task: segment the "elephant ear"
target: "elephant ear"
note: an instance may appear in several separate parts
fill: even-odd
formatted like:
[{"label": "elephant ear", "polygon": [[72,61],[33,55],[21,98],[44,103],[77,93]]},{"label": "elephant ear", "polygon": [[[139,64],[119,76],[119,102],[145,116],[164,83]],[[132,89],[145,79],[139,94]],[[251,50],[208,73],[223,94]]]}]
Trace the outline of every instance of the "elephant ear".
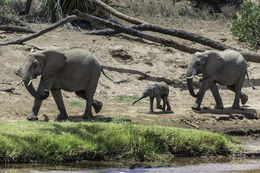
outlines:
[{"label": "elephant ear", "polygon": [[46,79],[49,78],[54,77],[64,66],[66,61],[66,57],[64,53],[60,51],[56,50],[45,50],[47,51],[43,51],[44,57],[44,64],[42,72],[42,77]]},{"label": "elephant ear", "polygon": [[218,72],[223,66],[224,62],[223,58],[218,52],[214,51],[206,51],[207,57],[205,57],[206,64],[204,74],[203,72],[203,77],[204,79],[212,76]]}]

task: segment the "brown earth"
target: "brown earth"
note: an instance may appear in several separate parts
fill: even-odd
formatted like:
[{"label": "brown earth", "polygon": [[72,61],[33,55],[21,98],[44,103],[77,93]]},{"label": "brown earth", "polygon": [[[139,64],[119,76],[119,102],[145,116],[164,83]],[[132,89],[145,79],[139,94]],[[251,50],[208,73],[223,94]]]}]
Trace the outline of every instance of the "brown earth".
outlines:
[{"label": "brown earth", "polygon": [[[103,102],[103,110],[95,116],[97,121],[109,121],[113,119],[129,121],[136,123],[151,125],[163,125],[176,127],[195,128],[228,134],[237,135],[246,135],[257,136],[260,132],[260,123],[259,116],[260,106],[259,102],[260,96],[260,64],[251,63],[248,69],[250,77],[257,90],[253,90],[245,79],[243,91],[250,96],[247,104],[243,106],[241,110],[234,110],[230,109],[235,95],[224,87],[220,87],[220,92],[225,106],[225,110],[215,110],[214,107],[215,102],[210,92],[207,92],[203,100],[201,111],[193,111],[191,108],[195,100],[190,96],[186,86],[185,75],[188,60],[191,55],[177,50],[130,36],[122,35],[110,37],[104,36],[93,36],[85,35],[81,32],[64,29],[57,29],[38,38],[27,42],[26,45],[15,45],[0,47],[0,106],[0,121],[26,121],[26,116],[30,113],[33,102],[32,96],[26,91],[25,87],[15,85],[21,79],[16,73],[19,68],[21,68],[24,60],[31,49],[31,45],[43,48],[57,47],[64,50],[77,46],[87,48],[93,52],[103,66],[114,68],[104,71],[115,80],[124,79],[129,79],[129,82],[118,85],[114,84],[102,75],[99,82],[95,96],[95,98]],[[210,38],[238,48],[247,49],[245,45],[237,41],[231,34],[229,30],[230,22],[221,20],[217,21],[206,21],[177,18],[170,21],[165,20],[149,21],[158,24],[184,30],[205,36]],[[168,82],[170,89],[170,100],[173,113],[161,113],[159,109],[153,114],[148,114],[149,106],[149,100],[145,99],[133,106],[131,104],[134,99],[141,95],[143,88],[148,84],[162,80]],[[85,101],[74,95],[76,94],[63,91],[63,95],[67,111],[71,119],[76,121],[80,120],[84,110]],[[55,103],[51,95],[47,100],[43,102],[39,115],[39,120],[48,120],[53,121],[58,113]],[[26,35],[24,34],[13,34],[4,32],[0,32],[0,42],[15,39]],[[169,37],[186,44],[198,47],[203,46],[187,41]],[[33,27],[40,29],[47,26],[38,24]],[[33,83],[37,85],[39,79]],[[198,77],[195,81],[199,81]]]}]

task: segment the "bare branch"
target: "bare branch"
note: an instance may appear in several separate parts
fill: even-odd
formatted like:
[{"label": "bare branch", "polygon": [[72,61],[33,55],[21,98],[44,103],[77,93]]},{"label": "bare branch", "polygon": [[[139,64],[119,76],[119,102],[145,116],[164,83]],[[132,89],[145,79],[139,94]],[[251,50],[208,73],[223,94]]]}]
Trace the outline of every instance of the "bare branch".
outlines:
[{"label": "bare branch", "polygon": [[4,46],[12,44],[20,44],[27,41],[38,37],[59,27],[60,26],[67,23],[67,22],[71,22],[75,20],[79,20],[83,18],[74,15],[70,15],[72,16],[69,16],[50,26],[34,34],[24,37],[23,38],[12,41],[9,41],[0,43],[0,46]]},{"label": "bare branch", "polygon": [[120,12],[119,12],[105,3],[100,0],[93,0],[93,2],[100,6],[105,10],[110,13],[118,17],[119,18],[131,23],[136,24],[138,24],[147,23],[147,22],[131,17],[124,14]]},{"label": "bare branch", "polygon": [[[151,31],[178,37],[184,39],[196,42],[209,47],[220,50],[231,49],[239,51],[244,57],[247,61],[260,63],[260,55],[256,53],[252,53],[247,51],[245,51],[226,45],[208,38],[191,33],[181,30],[177,30],[157,25],[149,24],[140,24],[142,25],[137,25],[130,27],[126,27],[127,29],[131,29],[145,31]],[[119,29],[114,28],[112,29],[108,29],[95,31],[87,32],[84,34],[95,35],[110,35],[117,34],[123,32],[123,31]],[[204,51],[202,50],[196,49],[199,51]],[[187,53],[192,53],[192,51],[191,51]],[[177,49],[179,48],[173,47]],[[164,45],[167,46],[167,44]]]},{"label": "bare branch", "polygon": [[31,33],[35,33],[36,31],[35,30],[23,27],[15,26],[4,25],[0,25],[0,30],[8,31],[17,32]]},{"label": "bare branch", "polygon": [[202,50],[198,49],[186,46],[186,45],[175,42],[175,41],[163,38],[162,38],[145,33],[141,32],[131,28],[122,26],[122,25],[111,22],[94,16],[90,15],[86,13],[82,13],[78,11],[76,11],[76,15],[80,16],[81,17],[85,20],[91,22],[93,21],[98,22],[106,26],[107,27],[112,28],[121,32],[131,35],[135,36],[151,41],[162,44],[166,46],[172,47],[185,52],[190,53],[194,53]]}]

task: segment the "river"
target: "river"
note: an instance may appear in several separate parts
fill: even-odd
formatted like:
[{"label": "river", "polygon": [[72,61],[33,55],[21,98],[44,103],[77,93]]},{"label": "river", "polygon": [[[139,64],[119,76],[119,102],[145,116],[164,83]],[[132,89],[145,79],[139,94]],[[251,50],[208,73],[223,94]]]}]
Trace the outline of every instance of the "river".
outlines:
[{"label": "river", "polygon": [[[230,172],[235,173],[260,173],[260,158],[248,159],[244,159],[238,158],[234,159],[228,158],[173,158],[174,161],[167,165],[154,167],[146,166],[141,165],[143,164],[136,164],[136,166],[133,166],[121,164],[104,162],[82,162],[75,164],[71,164],[56,166],[51,165],[29,164],[21,165],[17,164],[11,165],[2,165],[0,169],[0,173],[173,173],[171,172],[178,173],[220,173],[224,172],[226,173]],[[129,167],[135,167],[134,169],[130,169]]]}]

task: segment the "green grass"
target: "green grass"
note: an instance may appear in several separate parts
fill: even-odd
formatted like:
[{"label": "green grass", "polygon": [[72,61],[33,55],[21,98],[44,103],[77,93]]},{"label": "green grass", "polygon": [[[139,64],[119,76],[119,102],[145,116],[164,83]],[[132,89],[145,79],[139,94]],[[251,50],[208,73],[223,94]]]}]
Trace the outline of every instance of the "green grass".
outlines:
[{"label": "green grass", "polygon": [[27,163],[31,162],[46,163],[53,163],[72,162],[82,160],[110,160],[158,161],[162,161],[163,159],[178,155],[183,156],[220,155],[226,155],[230,153],[234,145],[222,135],[216,133],[192,130],[155,126],[146,126],[134,125],[126,123],[79,122],[81,123],[69,122],[58,123],[56,122],[0,122],[0,161],[3,163]]},{"label": "green grass", "polygon": [[130,96],[126,95],[122,94],[124,95],[118,95],[115,97],[116,101],[121,102],[127,103],[128,102],[133,102],[139,98],[138,96]]},{"label": "green grass", "polygon": [[68,102],[70,106],[84,106],[84,103],[79,101],[70,101]]}]

